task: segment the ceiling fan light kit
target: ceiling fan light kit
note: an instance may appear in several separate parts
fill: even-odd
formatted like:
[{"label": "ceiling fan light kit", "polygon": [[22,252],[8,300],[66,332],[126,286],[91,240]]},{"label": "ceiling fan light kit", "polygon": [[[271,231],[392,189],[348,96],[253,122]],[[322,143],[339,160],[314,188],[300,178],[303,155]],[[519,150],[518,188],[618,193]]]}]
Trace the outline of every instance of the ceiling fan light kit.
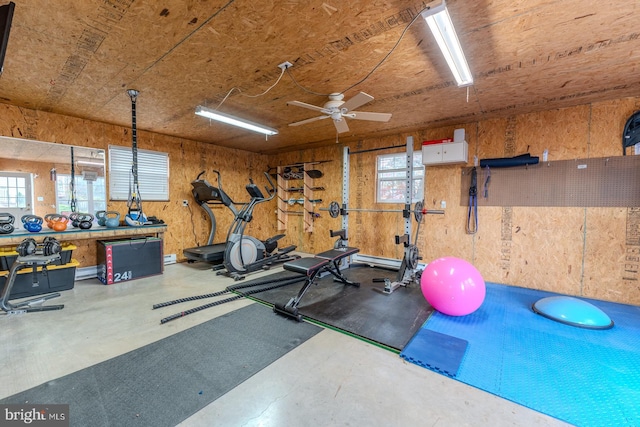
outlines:
[{"label": "ceiling fan light kit", "polygon": [[439,47],[442,52],[449,67],[450,68],[459,87],[468,86],[473,84],[473,78],[465,57],[444,0],[440,2],[434,2],[435,5],[425,10],[422,14],[435,38]]},{"label": "ceiling fan light kit", "polygon": [[269,127],[240,118],[201,106],[197,106],[194,114],[204,117],[224,123],[261,133],[270,136],[278,134],[277,130]]}]

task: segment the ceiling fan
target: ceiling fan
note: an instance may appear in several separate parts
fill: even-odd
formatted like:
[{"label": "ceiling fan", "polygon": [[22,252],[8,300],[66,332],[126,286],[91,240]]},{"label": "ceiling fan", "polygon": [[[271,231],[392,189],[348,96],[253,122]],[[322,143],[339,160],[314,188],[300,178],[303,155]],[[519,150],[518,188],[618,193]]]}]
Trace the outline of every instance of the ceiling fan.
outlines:
[{"label": "ceiling fan", "polygon": [[345,118],[373,121],[386,122],[390,120],[392,114],[388,113],[362,112],[353,110],[371,101],[375,98],[363,92],[361,92],[344,102],[344,95],[340,93],[333,93],[329,95],[329,101],[325,103],[322,107],[298,101],[287,102],[288,105],[293,105],[321,112],[324,115],[288,124],[291,126],[297,126],[316,121],[331,118],[333,121],[338,133],[350,131]]}]

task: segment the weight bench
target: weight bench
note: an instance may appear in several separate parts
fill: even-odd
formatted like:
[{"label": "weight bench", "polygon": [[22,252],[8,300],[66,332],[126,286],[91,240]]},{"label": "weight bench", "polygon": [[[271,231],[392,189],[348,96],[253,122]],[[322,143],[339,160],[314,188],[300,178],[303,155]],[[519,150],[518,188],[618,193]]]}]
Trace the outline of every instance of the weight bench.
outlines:
[{"label": "weight bench", "polygon": [[348,280],[343,274],[340,269],[340,263],[343,259],[359,252],[359,248],[349,247],[340,247],[317,254],[313,257],[302,258],[282,264],[284,269],[305,275],[306,279],[302,287],[296,296],[290,299],[285,305],[281,304],[275,304],[273,310],[277,313],[296,318],[298,321],[302,321],[302,317],[298,312],[298,306],[301,300],[311,285],[315,283],[322,273],[327,272],[334,276],[334,280],[339,281],[347,285],[359,287],[359,283]]}]

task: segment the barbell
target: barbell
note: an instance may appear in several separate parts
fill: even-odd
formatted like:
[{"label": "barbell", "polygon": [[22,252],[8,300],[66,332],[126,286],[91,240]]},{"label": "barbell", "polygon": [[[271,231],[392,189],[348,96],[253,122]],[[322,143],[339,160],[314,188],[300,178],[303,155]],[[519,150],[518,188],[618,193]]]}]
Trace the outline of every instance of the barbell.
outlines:
[{"label": "barbell", "polygon": [[413,212],[414,217],[417,222],[421,222],[424,214],[444,214],[444,210],[425,210],[423,201],[419,201],[415,203],[413,209],[404,209],[400,210],[396,209],[377,209],[355,208],[340,207],[337,201],[332,201],[327,208],[320,208],[320,210],[327,211],[332,218],[336,218],[340,215],[348,215],[348,212],[372,212],[395,213],[402,213],[404,218],[409,218]]}]

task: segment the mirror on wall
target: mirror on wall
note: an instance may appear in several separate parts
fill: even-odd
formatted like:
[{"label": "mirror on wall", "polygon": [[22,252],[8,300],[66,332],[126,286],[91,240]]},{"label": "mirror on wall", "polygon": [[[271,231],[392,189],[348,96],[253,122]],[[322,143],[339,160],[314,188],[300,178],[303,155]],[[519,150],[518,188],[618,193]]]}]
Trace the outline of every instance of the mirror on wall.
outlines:
[{"label": "mirror on wall", "polygon": [[105,150],[0,136],[0,213],[9,213],[15,217],[15,228],[22,228],[21,218],[25,215],[32,214],[42,217],[50,213],[68,214],[72,212],[72,205],[75,201],[76,212],[91,213],[106,209],[105,160]]}]

